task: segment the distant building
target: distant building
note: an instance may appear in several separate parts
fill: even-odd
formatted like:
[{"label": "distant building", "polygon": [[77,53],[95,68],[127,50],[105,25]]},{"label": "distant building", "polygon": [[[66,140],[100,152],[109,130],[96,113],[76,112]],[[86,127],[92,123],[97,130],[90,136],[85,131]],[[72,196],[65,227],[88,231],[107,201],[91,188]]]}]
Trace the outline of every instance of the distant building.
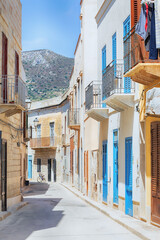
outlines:
[{"label": "distant building", "polygon": [[20,187],[23,187],[26,178],[27,170],[27,144],[28,138],[26,104],[25,102],[27,93],[26,91],[25,76],[21,61],[21,11],[22,7],[20,1],[21,0],[1,0],[0,3],[0,53],[0,115],[0,189],[0,211],[6,211],[8,207],[21,201],[21,194]]},{"label": "distant building", "polygon": [[65,132],[62,125],[63,117],[69,108],[69,103],[67,93],[61,97],[54,98],[37,102],[33,102],[29,111],[29,124],[30,140],[28,152],[28,178],[36,182],[40,172],[44,175],[46,182],[61,182],[63,176],[62,174],[64,171],[62,141],[64,147],[66,143],[65,135],[66,137]]}]

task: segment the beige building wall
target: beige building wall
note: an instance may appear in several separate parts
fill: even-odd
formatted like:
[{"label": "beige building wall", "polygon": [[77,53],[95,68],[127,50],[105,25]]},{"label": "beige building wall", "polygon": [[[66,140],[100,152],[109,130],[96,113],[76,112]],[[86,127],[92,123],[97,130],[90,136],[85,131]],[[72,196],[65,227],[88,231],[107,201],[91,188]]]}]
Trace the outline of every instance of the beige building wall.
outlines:
[{"label": "beige building wall", "polygon": [[[7,205],[10,206],[17,203],[21,200],[20,183],[22,187],[25,179],[26,167],[26,160],[27,148],[26,143],[24,143],[22,135],[23,131],[22,118],[22,113],[15,114],[10,117],[6,117],[2,112],[0,115],[0,130],[2,133],[2,138],[7,141],[7,201]],[[19,65],[19,72],[21,77],[22,68],[21,61],[21,11],[22,7],[19,0],[1,0],[0,3],[0,64],[0,77],[2,74],[2,33],[4,33],[8,40],[8,55],[7,57],[8,61],[7,74],[14,76],[15,74],[15,50],[19,56],[20,67]],[[3,103],[1,100],[1,95],[0,98],[1,103]],[[1,78],[0,82],[2,82]],[[0,208],[1,210],[1,203]],[[1,176],[0,179],[1,182]]]},{"label": "beige building wall", "polygon": [[[51,159],[51,182],[58,181],[56,182],[61,182],[63,178],[64,164],[64,148],[63,150],[62,145],[63,123],[62,125],[63,120],[63,116],[66,112],[68,108],[68,102],[64,95],[64,99],[59,99],[53,98],[53,99],[36,102],[33,103],[30,111],[29,112],[29,128],[32,127],[32,138],[29,145],[29,153],[28,155],[32,156],[32,180],[37,182],[37,177],[39,176],[39,172],[37,172],[37,159],[41,159],[41,172],[45,177],[46,181],[48,181],[48,159]],[[38,125],[41,124],[41,135],[38,139],[37,132],[37,126],[33,123],[36,118],[38,119]],[[53,142],[50,134],[50,123],[54,123],[54,133]],[[37,144],[41,143],[41,145]]]}]

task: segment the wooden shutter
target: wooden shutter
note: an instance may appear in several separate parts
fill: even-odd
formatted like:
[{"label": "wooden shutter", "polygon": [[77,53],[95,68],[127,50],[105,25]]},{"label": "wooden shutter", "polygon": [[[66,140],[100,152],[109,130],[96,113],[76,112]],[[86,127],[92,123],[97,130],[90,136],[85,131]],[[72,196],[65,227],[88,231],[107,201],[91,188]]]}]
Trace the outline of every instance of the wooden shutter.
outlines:
[{"label": "wooden shutter", "polygon": [[19,69],[19,56],[17,52],[15,50],[15,91],[17,94],[18,90],[18,83]]},{"label": "wooden shutter", "polygon": [[133,25],[136,25],[139,20],[141,9],[141,0],[131,0],[131,28],[135,26]]},{"label": "wooden shutter", "polygon": [[152,192],[152,196],[157,197],[155,196],[160,196],[160,122],[153,122],[151,125],[151,175],[152,183],[151,181]]},{"label": "wooden shutter", "polygon": [[2,86],[3,90],[1,91],[2,93],[3,103],[7,103],[7,97],[8,99],[7,94],[7,74],[8,70],[7,72],[8,66],[8,40],[4,33],[2,31],[2,77],[3,75]]},{"label": "wooden shutter", "polygon": [[157,126],[157,194],[159,198],[160,196],[160,123],[158,123]]},{"label": "wooden shutter", "polygon": [[23,138],[26,139],[28,138],[28,114],[29,113],[25,112],[23,114]]}]

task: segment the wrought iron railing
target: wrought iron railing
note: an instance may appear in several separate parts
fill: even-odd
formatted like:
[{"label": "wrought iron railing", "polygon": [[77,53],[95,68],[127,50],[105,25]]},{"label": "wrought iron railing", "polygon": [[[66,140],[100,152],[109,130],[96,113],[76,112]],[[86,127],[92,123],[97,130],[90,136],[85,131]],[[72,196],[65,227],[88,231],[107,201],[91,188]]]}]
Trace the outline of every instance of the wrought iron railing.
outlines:
[{"label": "wrought iron railing", "polygon": [[131,69],[136,65],[139,63],[158,62],[159,62],[159,58],[158,60],[150,60],[149,58],[149,54],[146,50],[144,42],[144,40],[139,36],[135,33],[135,26],[125,35],[123,40],[124,44],[124,73],[128,72]]},{"label": "wrought iron railing", "polygon": [[133,93],[135,92],[134,83],[130,78],[124,78],[123,76],[124,68],[124,64],[123,60],[115,60],[117,61],[113,61],[106,67],[106,71],[104,75],[103,74],[102,88],[103,90],[102,95],[103,99],[105,99],[116,93],[121,94],[126,94]]},{"label": "wrought iron railing", "polygon": [[1,90],[0,103],[3,104],[13,104],[20,105],[25,108],[26,106],[25,99],[26,101],[27,90],[25,82],[18,76],[17,75],[11,76],[7,75],[3,75],[2,77],[1,75],[0,86]]},{"label": "wrought iron railing", "polygon": [[68,110],[68,126],[80,125],[80,109],[76,108],[77,109],[72,109]]},{"label": "wrought iron railing", "polygon": [[85,99],[86,111],[87,111],[93,108],[103,108],[104,106],[104,104],[102,102],[102,83],[94,81],[92,82],[86,87],[85,92]]},{"label": "wrought iron railing", "polygon": [[57,139],[54,135],[54,137],[48,137],[34,138],[30,139],[30,147],[33,148],[43,148],[47,147],[45,148],[53,147],[57,147]]}]

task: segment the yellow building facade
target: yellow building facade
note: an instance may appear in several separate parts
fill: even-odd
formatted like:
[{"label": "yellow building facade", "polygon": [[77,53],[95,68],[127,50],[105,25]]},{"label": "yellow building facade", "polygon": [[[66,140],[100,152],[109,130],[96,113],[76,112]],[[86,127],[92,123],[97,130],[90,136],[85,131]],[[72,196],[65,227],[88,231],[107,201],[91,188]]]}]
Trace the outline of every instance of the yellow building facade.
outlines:
[{"label": "yellow building facade", "polygon": [[1,0],[0,5],[0,66],[0,83],[1,81],[0,90],[0,140],[1,172],[0,180],[1,198],[0,210],[5,211],[9,205],[10,206],[21,201],[21,196],[20,187],[23,186],[26,178],[27,161],[27,129],[26,122],[27,118],[25,101],[26,95],[26,86],[24,80],[22,79],[24,76],[21,61],[21,12],[22,8],[20,0]]}]

